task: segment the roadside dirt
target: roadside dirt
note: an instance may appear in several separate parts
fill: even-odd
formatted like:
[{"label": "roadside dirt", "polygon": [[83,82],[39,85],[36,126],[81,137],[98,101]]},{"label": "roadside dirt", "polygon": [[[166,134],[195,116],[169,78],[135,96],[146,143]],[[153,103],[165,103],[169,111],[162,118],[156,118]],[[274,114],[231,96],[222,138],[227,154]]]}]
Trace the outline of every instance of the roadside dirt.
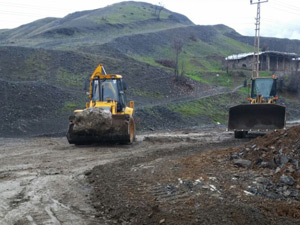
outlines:
[{"label": "roadside dirt", "polygon": [[[124,160],[107,165],[97,166],[89,173],[89,182],[94,186],[93,203],[100,218],[109,218],[117,224],[242,224],[300,224],[300,194],[299,177],[300,171],[298,166],[299,158],[299,126],[285,131],[276,132],[254,140],[249,143],[237,146],[237,140],[220,138],[221,142],[209,140],[196,141],[197,144],[189,145],[193,141],[189,136],[185,141],[176,139],[159,137],[148,138],[144,141],[154,144],[161,141],[161,146],[148,155],[140,157],[133,157],[130,161]],[[278,156],[282,151],[287,155],[288,160],[272,168],[267,168],[259,164],[261,156],[267,158],[271,155]],[[250,164],[237,163],[234,159],[238,159],[245,163],[249,157]],[[285,177],[289,177],[293,181],[281,179],[285,172]],[[168,143],[177,143],[177,146],[168,146]],[[276,162],[276,158],[271,157],[271,162]],[[245,150],[248,154],[239,154]],[[280,145],[284,150],[280,150]],[[282,143],[277,141],[281,139]]]},{"label": "roadside dirt", "polygon": [[96,217],[98,213],[91,202],[93,190],[93,186],[87,181],[86,176],[95,166],[104,165],[110,165],[114,162],[126,161],[130,162],[134,158],[147,157],[160,150],[163,151],[166,149],[171,152],[183,145],[198,146],[198,141],[221,142],[231,138],[231,136],[223,132],[211,133],[211,131],[202,131],[190,135],[181,133],[157,134],[152,134],[140,136],[135,144],[131,145],[77,146],[69,145],[65,138],[39,138],[17,139],[0,138],[0,224],[108,224],[112,223],[110,219]]},{"label": "roadside dirt", "polygon": [[[65,138],[40,138],[16,139],[0,138],[0,225],[68,224],[191,224],[300,224],[300,209],[299,199],[291,195],[283,198],[273,198],[253,192],[248,186],[253,185],[253,179],[264,178],[256,167],[243,168],[234,164],[232,156],[251,143],[255,141],[250,138],[239,140],[234,139],[232,133],[226,132],[224,128],[201,130],[188,130],[166,133],[151,133],[138,136],[137,141],[132,145],[105,145],[79,146],[69,145]],[[297,189],[298,181],[295,176],[295,183],[286,190]]]}]

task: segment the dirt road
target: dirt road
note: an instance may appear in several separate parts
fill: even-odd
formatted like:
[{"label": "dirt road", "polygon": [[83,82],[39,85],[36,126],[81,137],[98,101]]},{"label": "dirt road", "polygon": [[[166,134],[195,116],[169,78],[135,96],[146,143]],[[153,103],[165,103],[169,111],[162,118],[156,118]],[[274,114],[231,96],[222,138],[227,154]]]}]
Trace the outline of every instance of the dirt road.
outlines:
[{"label": "dirt road", "polygon": [[[227,132],[222,128],[193,131],[181,131],[169,133],[156,133],[137,136],[137,142],[132,145],[109,145],[79,146],[69,145],[65,138],[0,139],[0,224],[28,225],[49,224],[57,225],[64,224],[157,224],[219,224],[220,220],[224,224],[268,224],[273,221],[273,224],[299,224],[300,208],[295,207],[295,211],[285,213],[283,219],[271,210],[274,208],[274,200],[269,200],[262,206],[256,204],[263,201],[244,189],[252,172],[236,169],[232,166],[227,156],[218,155],[219,149],[230,148],[249,142],[250,139],[234,140],[232,133]],[[289,203],[277,203],[284,205],[284,209],[299,204],[291,198]]]},{"label": "dirt road", "polygon": [[92,206],[90,200],[90,195],[92,191],[92,185],[87,183],[85,173],[98,165],[106,165],[119,160],[124,160],[136,157],[148,155],[161,149],[171,151],[182,146],[198,146],[198,142],[205,143],[209,142],[216,143],[220,143],[232,138],[232,136],[222,131],[212,132],[203,131],[189,134],[177,133],[165,133],[142,136],[137,136],[137,142],[131,146],[112,145],[100,146],[79,146],[69,145],[65,138],[43,138],[21,139],[0,139],[0,224],[99,224],[106,223],[105,219],[95,218],[96,211]]}]

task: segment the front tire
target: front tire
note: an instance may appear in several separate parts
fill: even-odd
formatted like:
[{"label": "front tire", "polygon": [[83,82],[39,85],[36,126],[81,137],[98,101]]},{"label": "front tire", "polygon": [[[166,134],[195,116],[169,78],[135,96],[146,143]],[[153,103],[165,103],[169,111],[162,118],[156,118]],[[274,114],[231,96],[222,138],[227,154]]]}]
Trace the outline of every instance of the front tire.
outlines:
[{"label": "front tire", "polygon": [[247,134],[249,132],[247,131],[234,131],[234,137],[240,139],[244,138]]}]

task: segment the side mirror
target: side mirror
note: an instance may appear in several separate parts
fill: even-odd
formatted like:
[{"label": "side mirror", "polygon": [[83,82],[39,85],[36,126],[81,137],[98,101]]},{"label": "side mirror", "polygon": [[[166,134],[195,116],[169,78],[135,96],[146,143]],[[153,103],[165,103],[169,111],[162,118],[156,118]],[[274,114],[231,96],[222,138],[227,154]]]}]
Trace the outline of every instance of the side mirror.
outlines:
[{"label": "side mirror", "polygon": [[84,91],[87,92],[89,91],[89,83],[90,83],[87,79],[84,83]]}]

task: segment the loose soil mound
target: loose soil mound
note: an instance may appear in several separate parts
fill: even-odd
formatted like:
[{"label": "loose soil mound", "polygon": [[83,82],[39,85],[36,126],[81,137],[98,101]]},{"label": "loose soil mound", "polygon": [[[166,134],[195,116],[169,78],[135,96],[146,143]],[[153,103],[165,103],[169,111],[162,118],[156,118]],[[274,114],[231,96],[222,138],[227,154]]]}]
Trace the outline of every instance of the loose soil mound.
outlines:
[{"label": "loose soil mound", "polygon": [[[266,196],[271,198],[292,199],[300,200],[300,170],[299,166],[300,158],[300,126],[296,126],[286,130],[282,130],[268,134],[263,137],[259,137],[241,148],[231,156],[232,162],[238,166],[247,167],[254,171],[262,176],[256,186],[251,188],[249,192]],[[266,186],[263,189],[259,183],[261,183]]]},{"label": "loose soil mound", "polygon": [[[300,127],[295,127],[285,131],[278,131],[256,139],[243,146],[214,150],[223,147],[235,145],[231,139],[229,143],[224,142],[215,146],[209,143],[179,144],[175,147],[167,143],[160,143],[151,142],[152,146],[157,145],[158,150],[155,154],[140,158],[133,158],[129,161],[118,162],[113,164],[95,167],[88,176],[88,180],[94,187],[94,194],[92,198],[95,209],[99,212],[98,216],[113,219],[120,224],[250,224],[300,224],[299,185],[299,172],[295,163],[299,158],[299,151],[298,144]],[[268,168],[263,165],[272,160],[277,166]],[[278,165],[278,156],[286,156],[288,160],[283,157]]]}]

